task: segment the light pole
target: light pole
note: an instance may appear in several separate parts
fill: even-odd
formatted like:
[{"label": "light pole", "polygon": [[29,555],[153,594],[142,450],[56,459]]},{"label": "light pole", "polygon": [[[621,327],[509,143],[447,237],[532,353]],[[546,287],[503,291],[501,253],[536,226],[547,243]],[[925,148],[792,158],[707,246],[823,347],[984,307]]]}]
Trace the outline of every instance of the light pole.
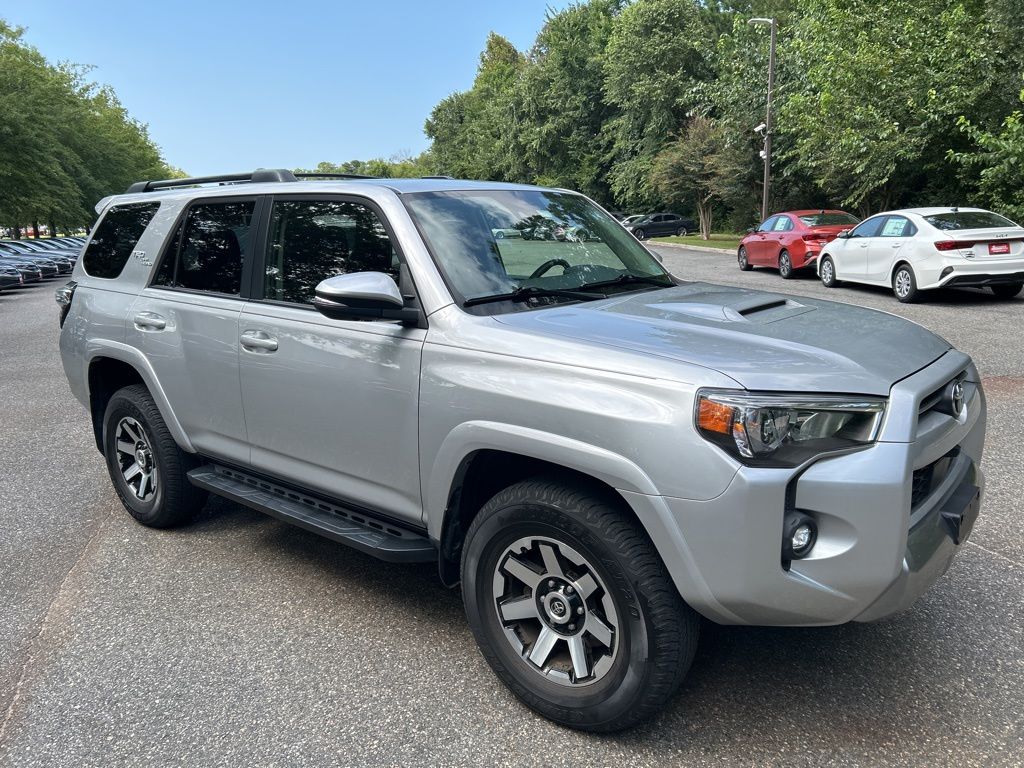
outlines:
[{"label": "light pole", "polygon": [[774,83],[777,21],[773,18],[752,18],[747,23],[753,25],[766,25],[770,27],[770,42],[768,72],[768,85],[766,105],[766,116],[764,124],[764,148],[763,152],[764,164],[764,170],[763,193],[761,211],[761,221],[766,220],[768,215],[768,207],[771,179],[772,120],[772,106]]}]

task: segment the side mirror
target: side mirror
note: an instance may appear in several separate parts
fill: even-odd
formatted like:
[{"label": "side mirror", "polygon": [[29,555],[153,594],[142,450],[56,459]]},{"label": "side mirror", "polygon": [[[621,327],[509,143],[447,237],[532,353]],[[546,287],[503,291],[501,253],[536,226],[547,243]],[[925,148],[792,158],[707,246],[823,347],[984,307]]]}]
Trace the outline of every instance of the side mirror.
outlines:
[{"label": "side mirror", "polygon": [[378,272],[362,272],[335,276],[324,280],[317,285],[313,305],[320,313],[332,319],[353,320],[379,319],[400,321],[406,325],[419,325],[420,313],[418,309],[405,307],[405,302],[395,281],[388,275]]},{"label": "side mirror", "polygon": [[750,227],[746,229],[746,233],[748,234],[752,234],[756,232],[758,228],[754,227]]},{"label": "side mirror", "polygon": [[846,239],[850,238],[851,234],[851,230],[842,230],[837,234],[837,238]]}]

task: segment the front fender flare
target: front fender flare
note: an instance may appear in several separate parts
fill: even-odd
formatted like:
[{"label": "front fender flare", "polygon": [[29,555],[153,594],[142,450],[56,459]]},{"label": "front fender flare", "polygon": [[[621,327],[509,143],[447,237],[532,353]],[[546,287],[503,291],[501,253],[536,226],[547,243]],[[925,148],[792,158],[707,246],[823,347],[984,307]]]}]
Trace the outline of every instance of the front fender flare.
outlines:
[{"label": "front fender flare", "polygon": [[593,477],[616,489],[655,496],[658,492],[653,482],[640,467],[625,457],[602,448],[577,440],[531,428],[491,421],[470,421],[457,425],[444,439],[431,467],[424,495],[426,522],[431,539],[440,540],[452,485],[457,472],[465,457],[479,450],[497,450],[550,462]]}]

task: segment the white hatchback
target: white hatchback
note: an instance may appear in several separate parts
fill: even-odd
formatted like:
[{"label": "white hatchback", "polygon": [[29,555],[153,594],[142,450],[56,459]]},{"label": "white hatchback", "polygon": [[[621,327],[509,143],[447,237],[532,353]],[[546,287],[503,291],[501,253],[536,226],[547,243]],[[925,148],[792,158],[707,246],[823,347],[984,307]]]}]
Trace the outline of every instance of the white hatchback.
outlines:
[{"label": "white hatchback", "polygon": [[989,287],[998,298],[1011,299],[1024,289],[1024,228],[1000,215],[983,209],[954,207],[906,209],[881,213],[867,219],[851,230],[843,232],[823,249],[817,262],[818,275],[826,287],[833,287],[840,281],[889,286],[901,302],[912,302],[919,298],[922,291],[942,287]]}]

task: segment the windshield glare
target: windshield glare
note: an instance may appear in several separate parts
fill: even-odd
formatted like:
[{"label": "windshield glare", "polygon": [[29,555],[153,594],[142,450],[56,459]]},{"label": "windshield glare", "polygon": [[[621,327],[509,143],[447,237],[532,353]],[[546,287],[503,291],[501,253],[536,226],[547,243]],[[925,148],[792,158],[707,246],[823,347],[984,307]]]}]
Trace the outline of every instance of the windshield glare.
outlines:
[{"label": "windshield glare", "polygon": [[404,201],[459,302],[512,292],[527,287],[555,290],[569,290],[628,276],[663,279],[666,287],[674,283],[655,258],[608,215],[580,195],[544,190],[476,190],[468,191],[403,194]]},{"label": "windshield glare", "polygon": [[804,215],[799,216],[802,223],[810,227],[822,226],[851,225],[855,225],[859,223],[859,219],[847,213],[823,213]]}]

